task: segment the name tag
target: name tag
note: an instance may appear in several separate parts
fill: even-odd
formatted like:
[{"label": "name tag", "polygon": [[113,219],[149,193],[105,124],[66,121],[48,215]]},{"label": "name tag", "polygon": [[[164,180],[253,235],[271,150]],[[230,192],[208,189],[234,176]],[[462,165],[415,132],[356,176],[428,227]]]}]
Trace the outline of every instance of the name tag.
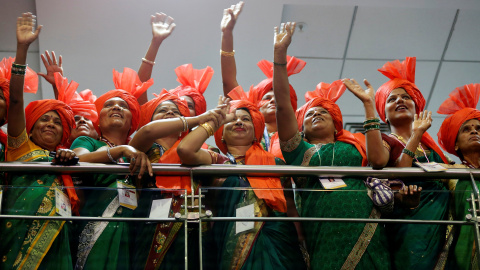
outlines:
[{"label": "name tag", "polygon": [[58,188],[55,188],[55,195],[56,209],[56,213],[62,216],[69,217],[71,216],[71,206],[69,198]]},{"label": "name tag", "polygon": [[137,203],[137,195],[135,187],[121,182],[122,181],[117,181],[117,185],[119,198],[119,202],[121,206],[128,208],[133,210],[137,208],[138,204]]},{"label": "name tag", "polygon": [[447,169],[436,162],[432,162],[424,163],[416,162],[414,163],[425,171],[427,172],[431,172],[446,171]]},{"label": "name tag", "polygon": [[319,180],[322,185],[325,189],[336,189],[340,188],[345,187],[347,186],[345,182],[340,178],[319,178]]},{"label": "name tag", "polygon": [[167,199],[160,199],[154,200],[153,199],[150,213],[149,218],[168,218],[170,210],[172,199],[173,198],[169,198]]},{"label": "name tag", "polygon": [[[255,216],[254,205],[255,204],[250,204],[236,209],[236,217],[253,217]],[[236,222],[236,234],[240,233],[254,229],[254,223],[256,222],[243,221],[239,221],[241,222]]]}]

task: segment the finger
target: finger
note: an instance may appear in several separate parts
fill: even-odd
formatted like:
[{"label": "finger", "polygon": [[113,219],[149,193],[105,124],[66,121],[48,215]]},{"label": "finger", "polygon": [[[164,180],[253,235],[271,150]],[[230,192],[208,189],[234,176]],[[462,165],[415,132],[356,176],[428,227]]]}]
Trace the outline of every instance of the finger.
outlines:
[{"label": "finger", "polygon": [[416,192],[417,192],[418,188],[417,189],[417,185],[414,185],[413,187],[413,191]]},{"label": "finger", "polygon": [[166,19],[167,15],[163,13],[157,13],[157,17],[158,21],[163,23],[164,21],[165,23]]},{"label": "finger", "polygon": [[174,21],[174,19],[172,17],[168,16],[167,15],[165,22],[165,23],[169,25],[173,23]]},{"label": "finger", "polygon": [[61,67],[62,67],[62,65],[63,59],[61,54],[59,57],[59,59],[58,66]]},{"label": "finger", "polygon": [[170,32],[172,32],[176,26],[176,25],[177,24],[173,23],[169,25],[168,30]]},{"label": "finger", "polygon": [[359,86],[358,87],[363,90],[360,86],[360,85],[355,79],[351,79],[351,80],[355,86]]},{"label": "finger", "polygon": [[141,157],[143,158],[138,157],[142,160],[136,162],[140,163],[140,170],[138,176],[138,180],[139,178],[140,180],[145,172],[146,167],[146,163],[145,158]]},{"label": "finger", "polygon": [[147,157],[147,168],[150,176],[153,177],[153,169],[150,161]]},{"label": "finger", "polygon": [[296,27],[296,22],[292,22],[290,31],[290,35],[293,35],[295,31]]},{"label": "finger", "polygon": [[427,119],[430,121],[432,121],[432,111],[428,111]]},{"label": "finger", "polygon": [[413,195],[413,188],[414,190],[413,185],[409,185],[409,191],[410,195]]},{"label": "finger", "polygon": [[374,90],[373,86],[371,85],[367,79],[365,79],[363,80],[366,87],[372,90]]},{"label": "finger", "polygon": [[415,114],[414,117],[414,121],[417,121],[418,119],[418,114]]},{"label": "finger", "polygon": [[404,187],[400,189],[399,192],[402,196],[403,194],[404,196],[405,192],[406,187]]},{"label": "finger", "polygon": [[55,65],[57,65],[57,61],[56,56],[54,51],[51,52],[53,63]]},{"label": "finger", "polygon": [[223,103],[223,97],[224,96],[220,95],[219,94],[218,105],[222,105]]},{"label": "finger", "polygon": [[39,72],[38,71],[37,75],[42,77],[46,79],[47,77],[47,75],[43,73]]},{"label": "finger", "polygon": [[420,187],[422,186],[418,187],[418,192],[421,192],[422,191],[422,187]]}]

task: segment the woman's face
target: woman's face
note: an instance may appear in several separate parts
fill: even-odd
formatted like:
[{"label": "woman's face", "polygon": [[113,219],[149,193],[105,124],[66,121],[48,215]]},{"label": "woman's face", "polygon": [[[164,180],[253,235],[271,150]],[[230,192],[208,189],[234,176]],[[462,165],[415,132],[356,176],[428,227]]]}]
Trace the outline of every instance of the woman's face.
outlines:
[{"label": "woman's face", "polygon": [[69,140],[72,142],[77,138],[81,136],[87,136],[96,139],[98,138],[98,134],[93,125],[92,121],[89,119],[79,115],[76,115],[75,118],[76,128],[71,130],[71,134]]},{"label": "woman's face", "polygon": [[195,107],[195,103],[193,99],[189,96],[181,96],[181,98],[187,102],[190,113],[190,116],[196,116]]},{"label": "woman's face", "polygon": [[49,111],[43,115],[36,121],[31,130],[30,133],[31,140],[36,144],[41,147],[48,150],[53,151],[61,142],[63,131],[62,121],[59,115],[56,111]]},{"label": "woman's face", "polygon": [[472,151],[478,151],[480,148],[480,121],[477,119],[472,119],[463,123],[458,133],[456,143],[456,147],[460,153],[465,154]]},{"label": "woman's face", "polygon": [[5,123],[6,119],[7,111],[7,107],[6,100],[3,93],[3,91],[0,87],[0,126],[1,126]]},{"label": "woman's face", "polygon": [[223,137],[227,145],[227,146],[231,145],[245,146],[250,145],[254,142],[255,134],[252,118],[248,111],[241,109],[236,109],[234,120],[224,125]]},{"label": "woman's face", "polygon": [[385,107],[385,114],[388,121],[391,125],[394,125],[396,121],[400,120],[403,121],[407,120],[408,121],[413,121],[415,113],[415,104],[411,97],[403,88],[395,88],[390,94],[387,99]]},{"label": "woman's face", "polygon": [[181,116],[181,114],[176,104],[171,101],[164,101],[157,107],[152,117],[152,121],[157,120],[175,118],[177,118]]},{"label": "woman's face", "polygon": [[274,95],[273,90],[267,92],[262,98],[263,105],[259,108],[259,110],[265,118],[265,122],[276,121],[276,107]]},{"label": "woman's face", "polygon": [[129,131],[131,127],[132,114],[126,101],[118,97],[115,97],[110,99],[105,102],[102,109],[99,114],[99,126],[100,130],[107,128],[121,128]]},{"label": "woman's face", "polygon": [[308,110],[305,115],[303,124],[304,126],[304,131],[306,138],[312,138],[316,137],[317,132],[325,133],[326,132],[333,134],[335,133],[335,127],[333,119],[329,112],[324,108],[319,106],[317,107],[313,107]]}]

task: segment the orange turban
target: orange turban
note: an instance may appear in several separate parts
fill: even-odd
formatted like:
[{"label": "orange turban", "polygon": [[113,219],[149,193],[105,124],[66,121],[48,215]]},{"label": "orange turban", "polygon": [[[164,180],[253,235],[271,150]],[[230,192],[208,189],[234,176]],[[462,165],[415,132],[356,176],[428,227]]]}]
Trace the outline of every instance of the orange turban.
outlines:
[{"label": "orange turban", "polygon": [[[273,63],[266,60],[262,60],[257,63],[258,66],[267,77],[267,78],[255,86],[251,85],[249,93],[249,100],[255,104],[259,109],[266,101],[262,99],[264,95],[273,89]],[[287,72],[288,76],[299,73],[305,66],[306,62],[302,60],[295,57],[287,56]],[[296,110],[297,108],[297,98],[296,93],[293,87],[289,84],[290,90],[290,98],[293,109]]]},{"label": "orange turban", "polygon": [[59,115],[62,121],[63,132],[62,136],[61,145],[65,144],[69,137],[70,136],[71,128],[75,128],[74,116],[70,106],[59,100],[48,99],[46,100],[31,101],[25,109],[26,123],[26,130],[29,134],[35,123],[41,116],[50,111],[56,111]]},{"label": "orange turban", "polygon": [[469,120],[474,119],[480,120],[480,111],[476,109],[477,104],[480,96],[480,84],[469,84],[455,89],[452,93],[449,94],[449,98],[441,104],[437,112],[440,114],[451,114],[443,122],[437,135],[440,146],[446,151],[451,154],[458,156],[457,152],[455,150],[455,145],[458,133],[462,124]]},{"label": "orange turban", "polygon": [[176,68],[175,72],[177,76],[177,81],[182,84],[169,92],[179,97],[186,96],[191,97],[195,104],[195,112],[197,116],[206,112],[206,102],[203,94],[207,88],[212,77],[214,73],[213,69],[208,66],[204,69],[193,69],[192,64],[185,64]]},{"label": "orange turban", "polygon": [[[90,120],[95,123],[98,119],[98,114],[95,106],[93,102],[84,100],[76,91],[79,84],[72,80],[69,84],[67,78],[63,77],[60,73],[57,72],[54,74],[56,86],[58,90],[58,100],[62,101],[71,107],[74,115],[79,115],[89,119]],[[90,91],[90,93],[93,97],[93,95],[89,89],[84,91]],[[88,95],[88,92],[84,93]]]},{"label": "orange turban", "polygon": [[165,101],[171,101],[176,104],[182,116],[186,116],[186,117],[190,116],[190,112],[188,108],[188,104],[182,99],[177,96],[172,94],[164,89],[163,89],[160,95],[154,95],[157,97],[147,102],[141,106],[141,116],[140,121],[139,128],[142,127],[152,121],[152,118],[155,111],[160,104]]},{"label": "orange turban", "polygon": [[[242,98],[239,100],[234,100],[230,102],[230,112],[234,112],[239,109],[245,108],[251,116],[254,127],[254,132],[256,140],[246,153],[245,160],[245,165],[275,165],[275,156],[272,154],[265,151],[259,143],[261,139],[265,125],[263,115],[258,110],[256,106],[250,102],[246,100],[246,95],[239,85],[238,87],[238,91],[233,91],[238,95],[235,95],[231,98]],[[263,199],[273,209],[280,212],[286,212],[286,200],[284,196],[280,179],[277,177],[255,177],[249,176],[248,180],[255,193],[258,198]],[[217,146],[224,153],[228,152],[227,146],[221,140],[223,136],[223,126],[216,131],[214,135]]]},{"label": "orange turban", "polygon": [[[0,64],[0,91],[3,91],[5,98],[7,106],[7,111],[8,113],[10,83],[11,75],[11,68],[16,58],[8,57],[10,58],[3,58]],[[24,81],[24,87],[23,91],[26,93],[36,93],[38,89],[38,76],[36,72],[31,69],[32,68],[27,67]]]},{"label": "orange turban", "polygon": [[410,96],[414,102],[417,114],[424,110],[426,102],[421,92],[415,84],[415,77],[416,57],[407,57],[405,61],[401,62],[398,59],[392,62],[388,62],[381,68],[378,70],[391,80],[385,83],[376,91],[375,98],[377,112],[382,120],[385,122],[385,106],[388,97],[393,90],[397,88],[403,88]]}]

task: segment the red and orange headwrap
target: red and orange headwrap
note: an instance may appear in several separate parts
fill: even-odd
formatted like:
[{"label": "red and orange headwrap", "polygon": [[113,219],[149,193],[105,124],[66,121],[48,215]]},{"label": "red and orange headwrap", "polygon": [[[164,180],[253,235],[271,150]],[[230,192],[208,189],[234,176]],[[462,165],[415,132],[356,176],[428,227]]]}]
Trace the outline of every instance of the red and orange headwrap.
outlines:
[{"label": "red and orange headwrap", "polygon": [[214,73],[213,69],[208,66],[203,69],[194,69],[192,64],[185,64],[176,68],[175,72],[177,76],[177,81],[182,84],[169,92],[180,97],[184,96],[188,96],[192,98],[195,104],[195,112],[197,116],[206,112],[206,101],[203,94],[207,88]]},{"label": "red and orange headwrap", "polygon": [[480,97],[480,84],[471,84],[456,88],[453,92],[449,94],[449,98],[442,103],[436,113],[443,114],[449,114],[450,116],[445,119],[442,124],[437,135],[439,144],[444,150],[451,154],[458,156],[457,152],[455,150],[456,139],[461,126],[467,121],[472,119],[476,119],[480,120],[480,111],[476,109],[476,107]]},{"label": "red and orange headwrap", "polygon": [[345,86],[341,80],[337,80],[330,84],[321,82],[319,83],[314,91],[307,92],[305,95],[305,99],[307,103],[300,108],[296,111],[296,115],[299,131],[303,131],[303,124],[306,112],[310,109],[314,107],[321,107],[325,109],[329,112],[332,117],[337,132],[343,131],[343,123],[341,111],[337,104],[335,102],[342,96],[346,89]]},{"label": "red and orange headwrap", "polygon": [[397,88],[403,88],[411,97],[415,104],[416,113],[418,114],[424,110],[426,102],[421,92],[415,84],[415,79],[416,57],[408,57],[402,62],[396,60],[392,62],[388,62],[381,68],[378,70],[391,80],[382,85],[375,93],[375,100],[377,112],[382,120],[386,122],[385,109],[386,101],[392,91]]},{"label": "red and orange headwrap", "polygon": [[89,100],[85,100],[81,95],[76,92],[79,84],[72,80],[69,84],[67,78],[63,77],[60,73],[57,72],[54,74],[56,86],[58,90],[58,100],[62,101],[71,107],[74,115],[79,115],[84,117],[90,120],[94,123],[98,121],[98,114],[96,110],[95,104],[91,100],[94,96],[90,90],[84,90],[85,95],[90,95]]},{"label": "red and orange headwrap", "polygon": [[[230,112],[235,112],[236,110],[245,108],[249,113],[252,119],[256,141],[252,145],[246,152],[245,161],[245,165],[275,165],[275,156],[263,149],[259,142],[260,142],[265,126],[264,118],[255,105],[248,101],[246,94],[240,86],[238,86],[228,94],[234,100],[230,102]],[[286,212],[286,200],[282,188],[281,180],[277,177],[255,177],[249,176],[248,180],[257,197],[265,200],[266,204],[270,206],[273,209],[280,212]],[[222,142],[223,132],[223,126],[216,131],[214,135],[217,146],[223,153],[228,153],[227,145]]]},{"label": "red and orange headwrap", "polygon": [[141,106],[141,116],[140,121],[139,128],[142,127],[152,121],[152,118],[155,111],[160,104],[165,101],[171,101],[176,104],[182,116],[186,117],[190,116],[190,112],[188,108],[188,105],[185,100],[182,99],[177,96],[172,94],[166,90],[164,88],[159,95],[153,94],[157,97],[147,102]]},{"label": "red and orange headwrap", "polygon": [[[262,60],[257,63],[258,66],[267,77],[267,78],[255,86],[251,85],[249,92],[249,100],[255,104],[259,109],[266,101],[262,100],[263,96],[267,93],[273,89],[273,63],[266,60]],[[287,72],[288,76],[299,73],[305,66],[306,62],[302,60],[295,57],[287,56]],[[293,87],[289,84],[290,90],[290,98],[293,109],[296,110],[297,108],[297,98],[296,93]]]},{"label": "red and orange headwrap", "polygon": [[56,111],[59,115],[61,119],[62,123],[63,131],[61,143],[63,145],[66,143],[70,135],[72,128],[75,128],[74,116],[70,106],[59,100],[48,99],[46,100],[31,101],[25,109],[26,123],[26,130],[29,134],[34,125],[39,118],[46,113],[50,111]]},{"label": "red and orange headwrap", "polygon": [[[3,91],[5,98],[7,106],[7,111],[8,113],[9,97],[9,91],[11,75],[11,68],[16,58],[8,57],[10,58],[3,58],[0,64],[0,91]],[[31,69],[32,68],[27,67],[24,81],[24,87],[23,91],[26,93],[36,93],[38,88],[38,76],[36,72]]]}]

